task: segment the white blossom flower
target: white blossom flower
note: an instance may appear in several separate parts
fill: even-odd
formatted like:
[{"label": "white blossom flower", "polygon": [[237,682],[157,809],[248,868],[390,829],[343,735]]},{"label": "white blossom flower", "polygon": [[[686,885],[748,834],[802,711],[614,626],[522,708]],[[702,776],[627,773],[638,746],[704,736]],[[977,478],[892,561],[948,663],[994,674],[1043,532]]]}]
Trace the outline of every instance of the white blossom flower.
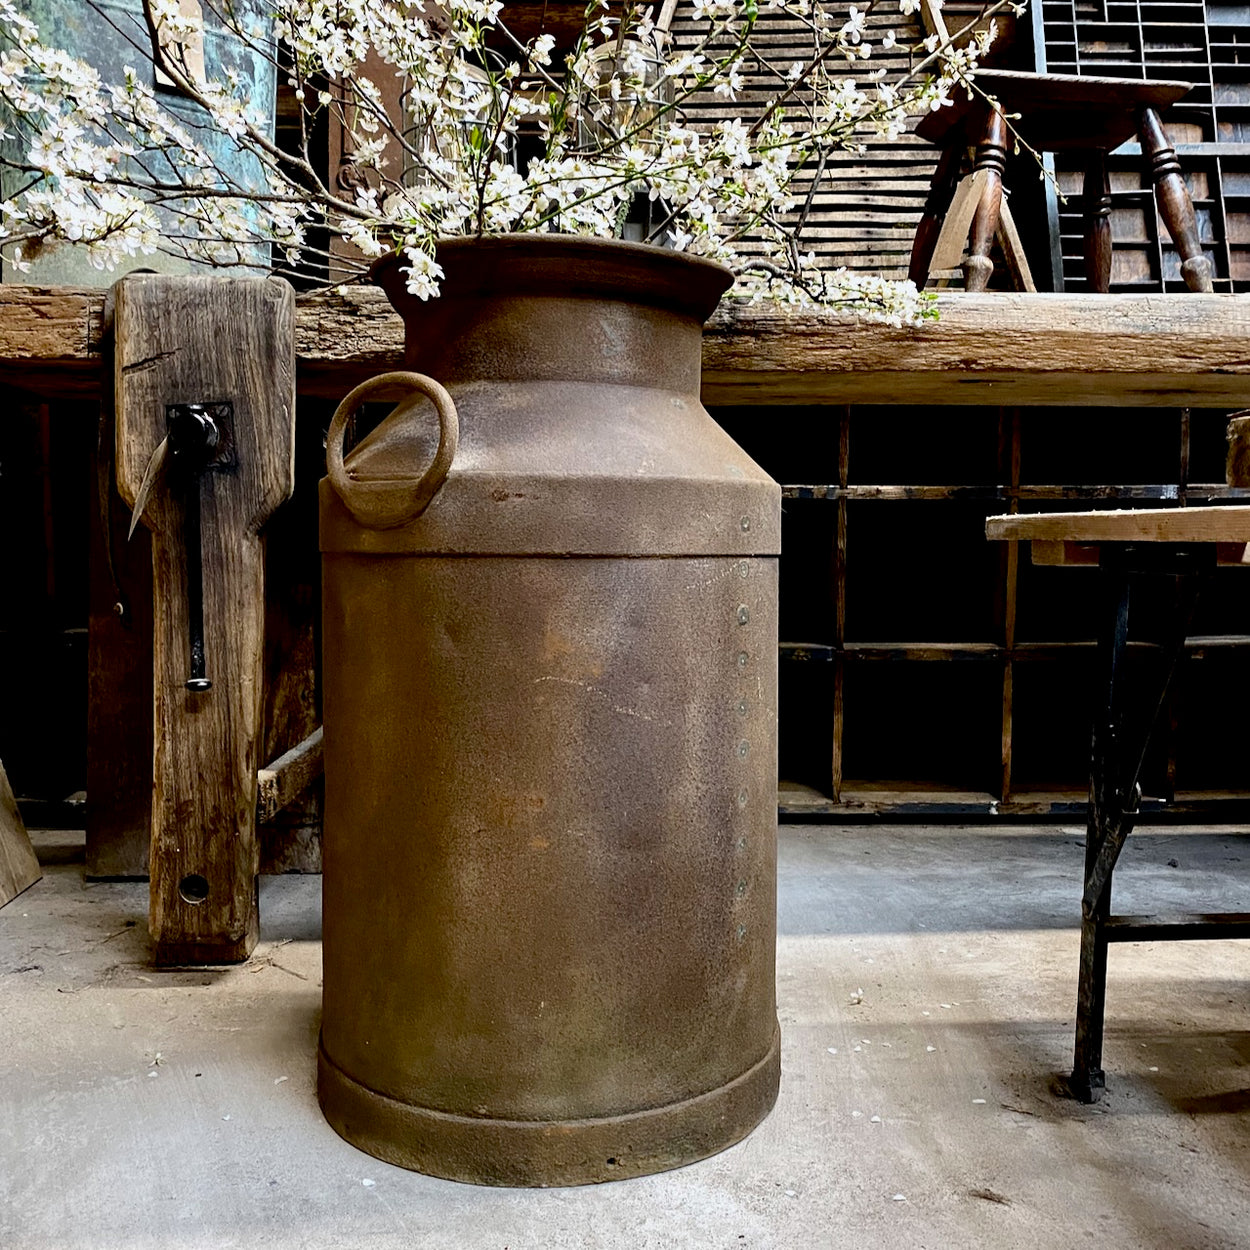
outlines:
[{"label": "white blossom flower", "polygon": [[[720,259],[738,272],[744,296],[820,303],[897,321],[916,320],[929,310],[916,290],[861,274],[825,270],[794,246],[793,228],[802,199],[795,175],[832,151],[858,151],[870,134],[898,137],[910,117],[948,104],[994,36],[992,25],[963,49],[941,49],[935,77],[895,85],[886,66],[849,78],[874,49],[896,47],[896,31],[876,32],[861,1],[840,13],[824,0],[691,0],[705,33],[660,50],[651,14],[597,7],[563,67],[554,66],[554,36],[509,41],[501,0],[441,0],[437,26],[421,0],[230,0],[211,9],[233,38],[269,60],[275,44],[306,125],[319,113],[341,128],[350,163],[332,184],[271,140],[261,98],[242,62],[207,63],[207,80],[191,82],[173,56],[185,99],[152,90],[150,66],[127,66],[110,82],[82,60],[46,43],[18,0],[0,0],[1,159],[19,166],[21,187],[0,205],[0,237],[21,266],[57,242],[74,242],[102,269],[159,249],[215,264],[255,264],[259,248],[273,245],[275,262],[294,266],[327,229],[352,247],[344,266],[398,252],[408,290],[425,300],[439,293],[436,241],[441,235],[555,230],[610,237],[621,234],[633,208],[648,204],[657,232],[674,248]],[[751,42],[769,12],[802,22],[813,43],[809,54],[788,53],[763,92],[752,68],[774,54],[768,41]],[[153,0],[151,13],[175,44],[196,33],[179,0]],[[713,123],[685,116],[689,94],[747,102]],[[386,113],[390,77],[405,84],[400,115]],[[519,159],[520,140],[537,135],[542,150]],[[920,0],[900,0],[900,14],[915,13]],[[604,41],[616,41],[615,56],[595,55]]]}]

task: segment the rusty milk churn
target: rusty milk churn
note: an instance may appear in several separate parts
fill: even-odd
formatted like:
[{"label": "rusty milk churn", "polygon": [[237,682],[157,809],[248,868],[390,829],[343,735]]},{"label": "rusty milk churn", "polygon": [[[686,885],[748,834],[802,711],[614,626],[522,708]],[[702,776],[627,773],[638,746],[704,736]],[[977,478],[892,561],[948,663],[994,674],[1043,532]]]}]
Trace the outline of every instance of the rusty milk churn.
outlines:
[{"label": "rusty milk churn", "polygon": [[[711,1154],[743,1138],[772,1108],[779,1080],[779,1040],[774,993],[778,486],[714,424],[699,403],[701,327],[731,279],[718,265],[657,248],[557,236],[510,236],[442,245],[443,295],[426,304],[407,294],[396,262],[376,274],[407,322],[406,373],[368,382],[345,400],[331,427],[322,492],[325,729],[324,1002],[318,1092],[327,1119],[344,1138],[383,1160],[447,1178],[503,1185],[569,1185],[661,1171]],[[350,411],[382,393],[402,403],[344,458],[343,434]]]}]

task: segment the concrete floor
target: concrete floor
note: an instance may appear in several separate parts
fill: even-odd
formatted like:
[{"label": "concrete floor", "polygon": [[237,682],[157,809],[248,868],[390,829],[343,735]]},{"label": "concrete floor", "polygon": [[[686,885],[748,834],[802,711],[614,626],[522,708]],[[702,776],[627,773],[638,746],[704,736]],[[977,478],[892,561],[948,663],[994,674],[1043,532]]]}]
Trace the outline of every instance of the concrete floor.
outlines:
[{"label": "concrete floor", "polygon": [[[265,878],[262,889],[263,943],[247,967],[159,973],[146,962],[145,885],[83,883],[81,840],[61,833],[37,836],[47,877],[0,912],[0,1248],[286,1247],[611,1248],[1040,1247],[1244,1247],[1250,1245],[1250,1011],[1245,944],[1211,942],[1112,948],[1106,1060],[1110,1094],[1091,1109],[1056,1095],[1056,1077],[1070,1065],[1082,846],[1079,830],[789,827],[782,828],[778,986],[784,1045],[782,1096],[774,1113],[748,1140],[715,1158],[663,1176],[567,1191],[490,1190],[433,1180],[376,1162],[340,1140],[321,1119],[312,1084],[319,1005],[319,879]],[[1250,845],[1226,833],[1134,833],[1117,879],[1117,910],[1239,910],[1250,900]]]}]

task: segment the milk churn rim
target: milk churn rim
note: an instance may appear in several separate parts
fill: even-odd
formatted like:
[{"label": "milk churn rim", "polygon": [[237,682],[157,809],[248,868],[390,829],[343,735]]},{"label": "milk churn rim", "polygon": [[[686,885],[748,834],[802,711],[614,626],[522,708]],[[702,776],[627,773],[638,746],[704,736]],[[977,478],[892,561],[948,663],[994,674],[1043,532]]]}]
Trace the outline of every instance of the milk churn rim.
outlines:
[{"label": "milk churn rim", "polygon": [[519,233],[478,238],[451,238],[438,241],[436,257],[445,274],[440,297],[428,303],[407,292],[402,272],[403,258],[393,253],[376,261],[368,273],[372,281],[383,288],[401,316],[411,308],[430,307],[439,300],[488,296],[549,294],[568,297],[611,298],[668,309],[706,322],[734,280],[732,272],[715,261],[648,244],[565,235]]}]

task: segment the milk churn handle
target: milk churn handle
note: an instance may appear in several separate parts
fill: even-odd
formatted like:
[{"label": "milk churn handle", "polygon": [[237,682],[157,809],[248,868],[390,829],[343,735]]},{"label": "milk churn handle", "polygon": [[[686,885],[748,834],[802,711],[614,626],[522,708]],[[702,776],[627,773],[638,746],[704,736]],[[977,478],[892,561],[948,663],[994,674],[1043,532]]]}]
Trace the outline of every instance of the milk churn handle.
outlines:
[{"label": "milk churn handle", "polygon": [[[338,496],[358,523],[369,528],[384,529],[406,524],[422,514],[446,479],[458,446],[458,415],[449,393],[435,380],[416,372],[394,371],[374,377],[353,389],[336,409],[327,434],[326,451],[327,474]],[[385,388],[392,393],[403,388],[407,393],[386,420],[405,417],[426,396],[437,409],[440,431],[438,450],[430,466],[419,479],[368,479],[352,477],[344,464],[343,445],[348,420],[369,396]]]}]

